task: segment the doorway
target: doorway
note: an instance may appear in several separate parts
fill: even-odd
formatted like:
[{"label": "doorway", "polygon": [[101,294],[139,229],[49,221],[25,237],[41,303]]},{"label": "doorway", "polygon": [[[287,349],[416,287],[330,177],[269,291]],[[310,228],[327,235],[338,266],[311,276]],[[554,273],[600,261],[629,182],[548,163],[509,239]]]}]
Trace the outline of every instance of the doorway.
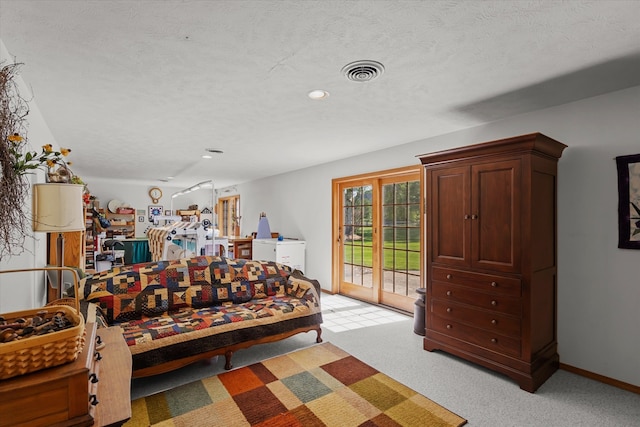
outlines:
[{"label": "doorway", "polygon": [[421,172],[420,166],[416,166],[333,180],[333,287],[334,292],[373,303],[386,305],[412,313],[417,294],[415,290],[421,287],[422,262],[421,253],[422,219]]},{"label": "doorway", "polygon": [[217,208],[218,227],[221,236],[234,237],[240,236],[240,218],[239,214],[240,210],[240,194],[227,197],[222,197],[218,199]]}]

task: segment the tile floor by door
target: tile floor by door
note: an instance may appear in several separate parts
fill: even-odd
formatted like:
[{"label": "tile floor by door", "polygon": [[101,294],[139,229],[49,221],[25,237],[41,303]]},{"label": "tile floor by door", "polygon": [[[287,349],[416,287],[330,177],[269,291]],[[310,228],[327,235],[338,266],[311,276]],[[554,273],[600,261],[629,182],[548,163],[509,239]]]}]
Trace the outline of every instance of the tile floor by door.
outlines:
[{"label": "tile floor by door", "polygon": [[366,327],[375,326],[407,320],[410,317],[382,307],[372,305],[339,295],[322,294],[322,305],[323,321],[322,328],[337,333]]}]

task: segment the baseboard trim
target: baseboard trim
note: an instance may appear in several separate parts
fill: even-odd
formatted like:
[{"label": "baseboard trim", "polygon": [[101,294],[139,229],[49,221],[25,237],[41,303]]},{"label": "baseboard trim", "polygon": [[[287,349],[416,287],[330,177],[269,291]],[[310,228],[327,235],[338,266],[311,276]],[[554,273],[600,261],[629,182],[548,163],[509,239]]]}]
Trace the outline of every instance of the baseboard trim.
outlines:
[{"label": "baseboard trim", "polygon": [[640,394],[640,386],[636,386],[632,384],[627,383],[608,377],[566,364],[560,363],[559,367],[563,370],[600,382],[609,385],[637,394]]}]

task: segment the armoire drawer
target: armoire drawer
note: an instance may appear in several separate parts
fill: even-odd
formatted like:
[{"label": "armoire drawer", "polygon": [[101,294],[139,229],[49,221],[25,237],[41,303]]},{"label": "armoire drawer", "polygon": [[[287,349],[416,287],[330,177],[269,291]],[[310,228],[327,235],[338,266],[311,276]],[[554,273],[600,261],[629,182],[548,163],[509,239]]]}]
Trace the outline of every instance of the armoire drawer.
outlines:
[{"label": "armoire drawer", "polygon": [[430,304],[430,309],[433,314],[447,320],[468,324],[488,331],[515,338],[520,337],[521,331],[521,322],[520,318],[510,316],[491,311],[480,310],[466,305],[458,304],[454,302],[437,299],[431,299]]},{"label": "armoire drawer", "polygon": [[521,296],[521,280],[509,277],[470,272],[448,268],[432,267],[432,280],[472,287],[477,290],[513,296]]},{"label": "armoire drawer", "polygon": [[521,298],[507,296],[500,294],[488,294],[484,292],[476,292],[468,287],[433,281],[430,298],[443,299],[443,300],[462,303],[489,310],[513,315],[520,316],[521,312]]},{"label": "armoire drawer", "polygon": [[482,329],[456,322],[436,316],[431,316],[431,324],[429,329],[446,335],[496,352],[502,354],[518,357],[521,353],[521,340],[508,337]]}]

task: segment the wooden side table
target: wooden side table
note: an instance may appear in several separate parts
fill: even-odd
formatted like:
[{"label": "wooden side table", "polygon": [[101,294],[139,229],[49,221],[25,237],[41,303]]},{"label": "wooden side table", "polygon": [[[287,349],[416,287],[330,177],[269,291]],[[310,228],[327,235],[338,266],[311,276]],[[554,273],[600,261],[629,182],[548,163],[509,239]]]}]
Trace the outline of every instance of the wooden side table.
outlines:
[{"label": "wooden side table", "polygon": [[[86,328],[86,341],[82,352],[74,362],[0,381],[0,426],[27,425],[31,427],[48,426],[72,427],[85,426],[120,426],[131,417],[130,394],[130,382],[132,365],[130,352],[118,328],[96,329],[95,323],[87,323]],[[102,349],[99,341],[105,344]]]},{"label": "wooden side table", "polygon": [[229,237],[229,243],[233,249],[233,258],[238,259],[252,259],[252,238],[245,238]]}]

